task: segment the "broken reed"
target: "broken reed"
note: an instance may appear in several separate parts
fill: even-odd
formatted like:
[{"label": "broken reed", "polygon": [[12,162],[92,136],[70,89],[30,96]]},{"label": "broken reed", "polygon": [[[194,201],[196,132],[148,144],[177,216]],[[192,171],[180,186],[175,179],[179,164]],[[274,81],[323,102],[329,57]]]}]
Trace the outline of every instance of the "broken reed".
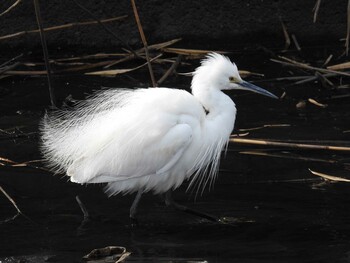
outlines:
[{"label": "broken reed", "polygon": [[231,137],[229,141],[233,143],[247,144],[254,145],[259,145],[270,146],[281,147],[297,149],[325,150],[334,151],[343,151],[350,152],[350,147],[340,146],[326,145],[308,144],[302,143],[298,143],[280,142],[267,140],[259,139],[253,139],[235,138]]}]

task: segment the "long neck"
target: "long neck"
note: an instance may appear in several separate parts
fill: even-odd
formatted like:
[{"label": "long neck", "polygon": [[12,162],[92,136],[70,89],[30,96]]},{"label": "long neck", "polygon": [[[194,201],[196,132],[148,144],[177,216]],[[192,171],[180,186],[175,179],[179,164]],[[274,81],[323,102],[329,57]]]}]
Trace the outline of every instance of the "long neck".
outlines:
[{"label": "long neck", "polygon": [[219,136],[225,137],[229,136],[233,129],[236,114],[236,110],[234,102],[225,94],[221,91],[217,89],[213,88],[209,86],[201,86],[197,88],[192,87],[192,93],[194,96],[203,106],[208,112],[206,120],[207,122],[207,126],[215,130]]}]

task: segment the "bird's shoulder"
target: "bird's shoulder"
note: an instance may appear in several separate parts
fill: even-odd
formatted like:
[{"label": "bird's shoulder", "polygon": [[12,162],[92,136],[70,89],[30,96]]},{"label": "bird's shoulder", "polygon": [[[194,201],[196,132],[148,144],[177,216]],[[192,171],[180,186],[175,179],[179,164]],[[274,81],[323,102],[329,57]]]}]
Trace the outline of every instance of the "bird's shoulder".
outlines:
[{"label": "bird's shoulder", "polygon": [[198,118],[202,117],[205,112],[201,104],[192,94],[185,90],[178,89],[172,88],[151,88],[143,91],[144,95],[144,103],[147,105],[151,105],[160,112],[163,112],[177,114],[182,114],[191,115]]}]

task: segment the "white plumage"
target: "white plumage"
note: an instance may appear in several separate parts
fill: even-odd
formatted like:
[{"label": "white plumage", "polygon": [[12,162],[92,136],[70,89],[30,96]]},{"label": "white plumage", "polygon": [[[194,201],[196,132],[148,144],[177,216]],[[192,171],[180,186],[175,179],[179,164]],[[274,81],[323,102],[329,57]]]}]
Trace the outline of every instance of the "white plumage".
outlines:
[{"label": "white plumage", "polygon": [[[235,103],[221,91],[227,89],[248,89],[248,83],[241,79],[236,66],[224,56],[212,52],[193,73],[192,94],[183,90],[164,88],[137,89],[133,90],[115,89],[100,91],[84,102],[79,102],[73,110],[55,112],[45,116],[41,124],[42,138],[42,153],[54,171],[66,173],[74,183],[107,183],[106,192],[110,195],[137,191],[162,193],[180,186],[185,179],[192,177],[190,184],[202,188],[216,177],[221,153],[228,141],[234,125],[236,113]],[[249,84],[249,90],[253,87],[254,91],[270,96],[274,95],[253,85]]]}]

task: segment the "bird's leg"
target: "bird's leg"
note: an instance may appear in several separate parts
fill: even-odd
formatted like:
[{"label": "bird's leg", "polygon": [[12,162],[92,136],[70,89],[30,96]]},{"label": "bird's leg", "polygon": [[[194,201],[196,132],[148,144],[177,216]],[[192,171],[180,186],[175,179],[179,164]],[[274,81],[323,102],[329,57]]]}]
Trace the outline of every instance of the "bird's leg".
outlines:
[{"label": "bird's leg", "polygon": [[143,191],[141,188],[137,193],[135,198],[130,209],[130,218],[131,220],[133,225],[137,225],[138,221],[137,223],[136,213],[137,215],[137,207],[142,195]]},{"label": "bird's leg", "polygon": [[180,204],[179,204],[173,200],[172,195],[172,191],[170,190],[168,190],[165,195],[165,202],[166,206],[171,206],[178,210],[194,215],[201,217],[213,222],[221,222],[221,221],[218,217],[192,209]]}]

